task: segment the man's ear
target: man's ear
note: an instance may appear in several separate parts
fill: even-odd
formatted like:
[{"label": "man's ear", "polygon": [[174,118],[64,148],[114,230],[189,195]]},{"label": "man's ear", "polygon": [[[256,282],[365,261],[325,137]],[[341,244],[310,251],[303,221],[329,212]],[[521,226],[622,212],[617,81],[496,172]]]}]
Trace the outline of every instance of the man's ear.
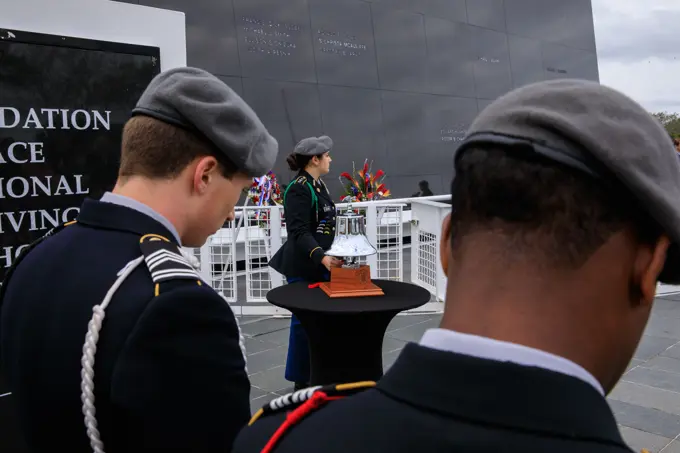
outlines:
[{"label": "man's ear", "polygon": [[445,218],[443,222],[442,227],[440,242],[440,261],[445,275],[448,275],[449,262],[451,255],[451,214],[449,213]]},{"label": "man's ear", "polygon": [[652,304],[654,298],[656,294],[658,278],[664,267],[669,246],[671,245],[668,236],[662,235],[653,247],[651,253],[641,254],[636,263],[636,270],[639,276],[639,285],[642,297],[641,303],[648,304]]},{"label": "man's ear", "polygon": [[199,194],[201,194],[205,192],[215,176],[219,168],[219,164],[215,158],[211,156],[204,156],[196,160],[194,165],[193,180],[193,190]]}]

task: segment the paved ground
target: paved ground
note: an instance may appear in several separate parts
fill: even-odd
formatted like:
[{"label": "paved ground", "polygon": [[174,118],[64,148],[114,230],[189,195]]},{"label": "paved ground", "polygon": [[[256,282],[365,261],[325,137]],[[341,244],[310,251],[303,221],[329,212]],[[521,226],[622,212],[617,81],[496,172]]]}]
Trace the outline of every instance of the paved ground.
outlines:
[{"label": "paved ground", "polygon": [[[627,372],[610,396],[609,402],[619,422],[624,437],[634,450],[645,448],[651,452],[680,453],[680,295],[659,298],[641,344]],[[251,319],[243,318],[242,327],[247,338],[248,366],[253,389],[251,395],[251,408],[257,409],[270,400],[291,390],[291,385],[283,376],[287,348],[289,319]],[[425,329],[438,326],[440,316],[434,315],[398,316],[390,325],[383,346],[383,353],[385,369],[391,365],[407,341],[418,341]]]}]

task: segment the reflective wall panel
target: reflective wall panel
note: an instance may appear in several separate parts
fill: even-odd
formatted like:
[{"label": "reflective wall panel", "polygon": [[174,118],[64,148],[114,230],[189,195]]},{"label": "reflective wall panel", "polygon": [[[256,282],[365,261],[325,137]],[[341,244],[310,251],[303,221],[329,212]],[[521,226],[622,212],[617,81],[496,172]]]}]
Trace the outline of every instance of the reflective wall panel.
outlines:
[{"label": "reflective wall panel", "polygon": [[327,0],[314,1],[310,0],[312,35],[318,83],[325,84],[374,88],[379,87],[373,25],[371,20],[370,5],[362,2],[343,2],[332,3]]},{"label": "reflective wall panel", "polygon": [[408,11],[390,9],[383,6],[372,6],[378,66],[380,76],[381,88],[387,89],[420,92],[427,92],[427,60],[428,50],[425,36],[424,15]]},{"label": "reflective wall panel", "polygon": [[567,77],[599,80],[592,14],[591,0],[191,0],[130,0],[134,3],[182,11],[186,14],[188,64],[212,71],[249,101],[282,146],[275,170],[286,183],[290,175],[284,163],[295,142],[307,136],[329,134],[335,142],[331,174],[326,179],[337,199],[341,194],[337,176],[368,159],[388,172],[389,186],[397,197],[414,193],[420,180],[427,179],[434,192],[448,192],[453,173],[451,155],[477,112],[511,89],[542,80]]},{"label": "reflective wall panel", "polygon": [[468,22],[472,25],[502,32],[506,32],[506,23],[504,7],[504,0],[475,0],[467,2],[467,12]]}]

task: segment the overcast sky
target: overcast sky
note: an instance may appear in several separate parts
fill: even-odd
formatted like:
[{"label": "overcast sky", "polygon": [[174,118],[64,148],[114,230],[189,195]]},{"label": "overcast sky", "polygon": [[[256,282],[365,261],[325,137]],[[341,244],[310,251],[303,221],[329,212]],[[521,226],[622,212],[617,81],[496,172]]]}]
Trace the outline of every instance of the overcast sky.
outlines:
[{"label": "overcast sky", "polygon": [[600,82],[618,89],[632,97],[651,111],[666,111],[680,113],[680,0],[592,0],[599,65]]}]

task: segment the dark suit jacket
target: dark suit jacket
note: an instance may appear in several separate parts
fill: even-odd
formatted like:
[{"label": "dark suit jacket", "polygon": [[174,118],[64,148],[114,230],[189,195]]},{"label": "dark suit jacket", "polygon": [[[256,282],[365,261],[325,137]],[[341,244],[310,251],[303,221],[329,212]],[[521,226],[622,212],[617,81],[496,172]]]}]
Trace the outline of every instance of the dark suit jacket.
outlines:
[{"label": "dark suit jacket", "polygon": [[[158,297],[154,295],[154,284],[144,261],[121,286],[107,309],[98,344],[95,366],[95,399],[100,432],[107,453],[229,451],[235,435],[248,420],[250,386],[238,340],[238,332],[234,315],[223,299],[206,284],[195,280],[173,280],[160,284]],[[142,255],[139,242],[142,235],[152,233],[174,240],[170,232],[155,220],[133,209],[112,204],[89,200],[83,204],[77,223],[66,227],[41,243],[26,255],[9,279],[0,310],[0,361],[27,440],[33,452],[54,452],[55,448],[72,453],[91,453],[83,419],[80,394],[82,347],[94,304],[100,303],[124,264]]]},{"label": "dark suit jacket", "polygon": [[[576,378],[538,368],[470,357],[409,344],[375,388],[341,400],[329,402],[289,431],[272,451],[276,453],[311,452],[338,453],[388,452],[392,453],[475,452],[561,453],[588,452],[630,452],[621,437],[613,415],[605,399],[590,385]],[[283,412],[260,419],[242,431],[235,443],[234,453],[258,453],[282,421]]]}]

